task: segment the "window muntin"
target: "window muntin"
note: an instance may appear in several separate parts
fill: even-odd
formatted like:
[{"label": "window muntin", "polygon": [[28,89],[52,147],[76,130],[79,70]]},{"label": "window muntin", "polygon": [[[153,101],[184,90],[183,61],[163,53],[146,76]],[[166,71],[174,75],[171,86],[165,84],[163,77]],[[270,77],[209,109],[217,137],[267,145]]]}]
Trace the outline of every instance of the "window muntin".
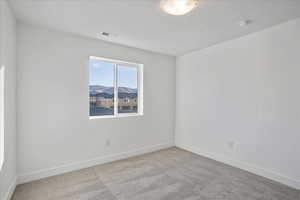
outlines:
[{"label": "window muntin", "polygon": [[96,118],[126,116],[132,116],[141,115],[143,110],[142,99],[142,65],[140,64],[126,62],[102,58],[94,57],[90,57],[89,66],[90,78],[89,85],[89,92],[90,100],[89,98],[90,108],[90,118]]}]

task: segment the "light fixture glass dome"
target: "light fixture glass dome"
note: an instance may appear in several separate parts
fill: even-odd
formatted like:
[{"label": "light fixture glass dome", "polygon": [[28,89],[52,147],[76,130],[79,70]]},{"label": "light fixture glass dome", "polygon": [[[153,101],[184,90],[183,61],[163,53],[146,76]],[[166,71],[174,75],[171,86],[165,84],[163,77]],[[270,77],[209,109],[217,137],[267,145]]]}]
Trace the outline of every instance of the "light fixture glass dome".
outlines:
[{"label": "light fixture glass dome", "polygon": [[191,11],[198,6],[199,2],[199,0],[161,0],[161,8],[166,12],[169,14],[174,15],[184,15]]}]

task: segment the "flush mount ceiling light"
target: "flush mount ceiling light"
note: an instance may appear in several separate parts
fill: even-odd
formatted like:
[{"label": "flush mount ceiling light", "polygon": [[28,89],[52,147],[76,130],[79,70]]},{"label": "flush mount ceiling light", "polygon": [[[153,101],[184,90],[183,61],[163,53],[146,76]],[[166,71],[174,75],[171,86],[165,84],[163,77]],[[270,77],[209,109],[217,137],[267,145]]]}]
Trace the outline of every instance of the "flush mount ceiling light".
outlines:
[{"label": "flush mount ceiling light", "polygon": [[161,4],[160,4],[162,9],[169,14],[174,15],[184,15],[191,11],[198,6],[200,0],[161,0]]}]

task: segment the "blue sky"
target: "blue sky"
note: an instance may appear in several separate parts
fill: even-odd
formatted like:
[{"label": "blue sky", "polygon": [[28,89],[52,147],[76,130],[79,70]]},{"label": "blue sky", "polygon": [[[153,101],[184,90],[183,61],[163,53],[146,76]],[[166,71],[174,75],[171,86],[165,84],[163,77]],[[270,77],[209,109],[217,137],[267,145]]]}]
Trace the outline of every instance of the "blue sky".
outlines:
[{"label": "blue sky", "polygon": [[[90,62],[89,70],[90,76],[89,81],[90,85],[100,85],[113,87],[114,71],[114,64],[112,63],[102,61],[93,59],[91,59]],[[138,88],[137,87],[137,69],[132,67],[120,66],[119,67],[119,79],[118,83],[120,87]]]}]

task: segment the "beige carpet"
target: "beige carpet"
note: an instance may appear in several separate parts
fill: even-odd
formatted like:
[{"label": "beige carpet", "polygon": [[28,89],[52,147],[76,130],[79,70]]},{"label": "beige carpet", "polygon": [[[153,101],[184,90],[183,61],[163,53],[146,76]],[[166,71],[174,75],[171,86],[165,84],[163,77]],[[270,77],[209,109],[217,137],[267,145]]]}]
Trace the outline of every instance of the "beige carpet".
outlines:
[{"label": "beige carpet", "polygon": [[194,154],[175,148],[169,149],[107,164],[101,165],[86,169],[40,180],[18,186],[13,196],[13,200],[298,200],[299,195],[299,191],[261,177],[252,174]]}]

